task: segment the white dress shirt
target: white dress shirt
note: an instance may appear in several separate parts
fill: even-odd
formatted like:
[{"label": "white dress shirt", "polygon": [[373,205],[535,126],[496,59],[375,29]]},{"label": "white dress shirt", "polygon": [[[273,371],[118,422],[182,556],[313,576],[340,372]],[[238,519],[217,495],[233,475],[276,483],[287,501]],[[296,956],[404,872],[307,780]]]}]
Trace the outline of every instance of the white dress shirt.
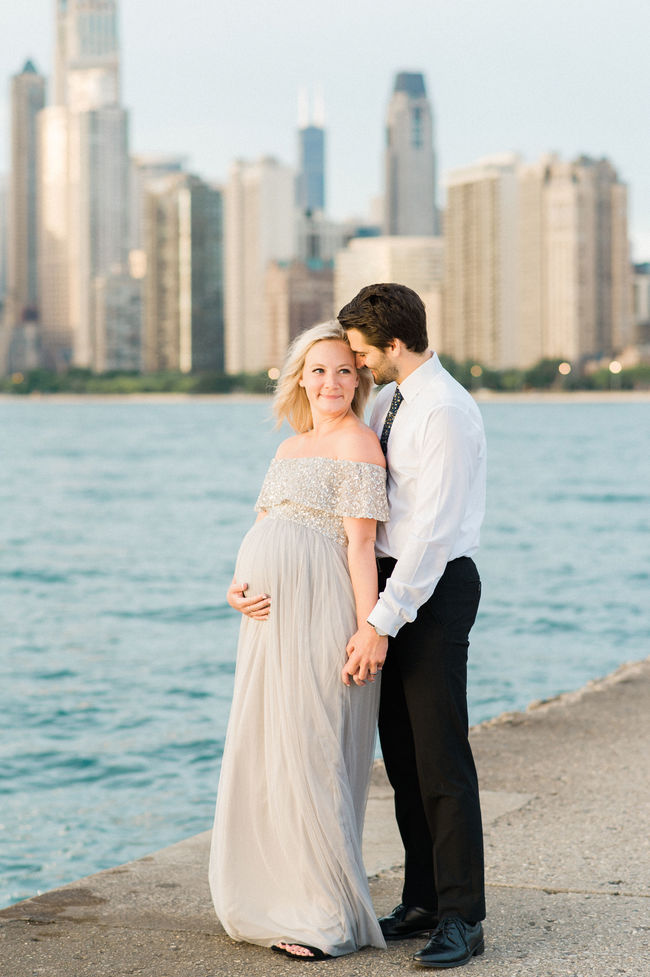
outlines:
[{"label": "white dress shirt", "polygon": [[[368,620],[381,631],[394,636],[403,625],[415,619],[418,609],[432,594],[449,561],[464,556],[471,556],[478,550],[480,529],[485,509],[486,463],[486,444],[481,413],[471,396],[442,366],[435,352],[399,385],[403,400],[395,416],[388,441],[387,451],[389,520],[378,525],[376,548],[377,557],[390,556],[398,561]],[[378,394],[369,424],[379,438],[396,386],[391,382]]]}]

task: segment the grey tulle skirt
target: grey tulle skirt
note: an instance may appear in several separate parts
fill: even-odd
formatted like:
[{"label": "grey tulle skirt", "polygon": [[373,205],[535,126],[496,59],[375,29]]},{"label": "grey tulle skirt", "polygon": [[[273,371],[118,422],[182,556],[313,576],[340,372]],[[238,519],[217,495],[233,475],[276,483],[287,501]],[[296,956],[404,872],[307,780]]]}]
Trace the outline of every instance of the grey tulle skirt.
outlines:
[{"label": "grey tulle skirt", "polygon": [[362,828],[374,749],[379,683],[347,688],[340,679],[347,641],[356,629],[355,606],[344,547],[312,529],[287,520],[268,517],[253,525],[241,545],[235,578],[249,583],[249,593],[271,594],[271,615],[267,623],[242,619],[233,698],[220,779],[210,861],[210,885],[217,915],[231,938],[267,946],[281,941],[308,944],[336,956],[367,946],[385,947],[372,905],[361,853]]}]

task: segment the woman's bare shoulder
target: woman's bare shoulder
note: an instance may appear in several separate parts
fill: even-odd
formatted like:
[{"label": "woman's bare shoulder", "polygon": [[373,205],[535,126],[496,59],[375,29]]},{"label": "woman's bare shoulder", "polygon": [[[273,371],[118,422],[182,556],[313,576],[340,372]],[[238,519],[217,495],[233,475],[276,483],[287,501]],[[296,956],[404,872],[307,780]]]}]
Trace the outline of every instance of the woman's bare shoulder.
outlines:
[{"label": "woman's bare shoulder", "polygon": [[297,434],[289,437],[280,443],[276,452],[275,459],[282,459],[300,457],[304,452],[304,434]]},{"label": "woman's bare shoulder", "polygon": [[337,452],[339,459],[374,464],[382,467],[386,466],[385,458],[380,446],[379,440],[373,430],[364,423],[360,422],[358,424],[350,427],[341,432],[340,438],[337,442]]}]

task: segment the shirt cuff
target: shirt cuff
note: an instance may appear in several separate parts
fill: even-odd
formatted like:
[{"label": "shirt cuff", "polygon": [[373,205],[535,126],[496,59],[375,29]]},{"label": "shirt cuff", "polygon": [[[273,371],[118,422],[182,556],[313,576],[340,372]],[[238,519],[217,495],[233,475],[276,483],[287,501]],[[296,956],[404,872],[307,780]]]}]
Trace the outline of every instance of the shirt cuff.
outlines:
[{"label": "shirt cuff", "polygon": [[387,608],[383,606],[380,599],[366,619],[372,625],[390,636],[394,637],[405,622],[401,617],[395,615]]}]

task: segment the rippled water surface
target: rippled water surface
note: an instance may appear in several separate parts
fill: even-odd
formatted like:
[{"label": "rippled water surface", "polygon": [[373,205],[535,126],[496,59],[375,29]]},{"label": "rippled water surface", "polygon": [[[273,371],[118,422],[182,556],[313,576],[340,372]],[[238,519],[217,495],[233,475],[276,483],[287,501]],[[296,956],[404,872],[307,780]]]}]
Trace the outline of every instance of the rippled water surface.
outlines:
[{"label": "rippled water surface", "polygon": [[[243,404],[226,399],[188,402],[0,401],[0,502],[1,538],[0,757],[0,905],[5,904],[159,848],[210,826],[232,685],[238,621],[223,600],[240,540],[253,518],[252,508],[269,459],[282,435],[272,430],[266,400]],[[648,652],[647,608],[650,574],[650,407],[643,403],[510,403],[482,404],[489,445],[488,514],[478,561],[483,579],[483,600],[471,647],[470,698],[472,723],[582,684]]]}]

